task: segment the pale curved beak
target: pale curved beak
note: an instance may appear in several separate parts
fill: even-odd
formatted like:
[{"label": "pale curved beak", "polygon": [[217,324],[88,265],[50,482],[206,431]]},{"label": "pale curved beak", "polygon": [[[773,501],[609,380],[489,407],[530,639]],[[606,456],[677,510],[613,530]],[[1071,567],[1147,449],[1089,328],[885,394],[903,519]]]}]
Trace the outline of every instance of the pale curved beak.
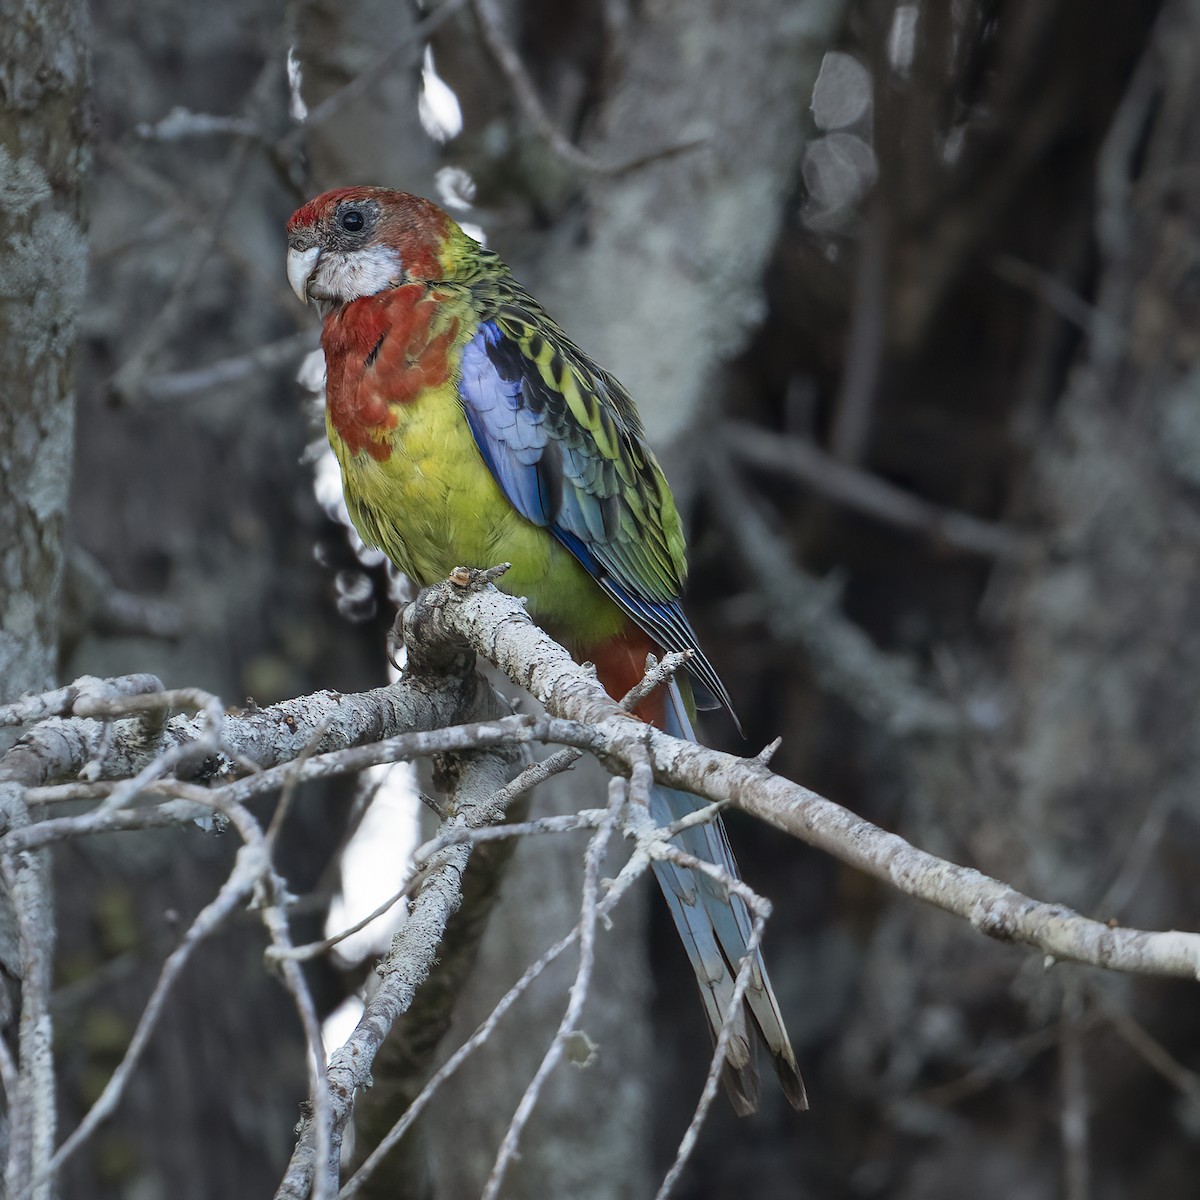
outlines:
[{"label": "pale curved beak", "polygon": [[307,286],[316,268],[321,251],[319,246],[303,250],[289,249],[287,256],[287,277],[291,287],[302,303],[307,304],[309,300]]}]

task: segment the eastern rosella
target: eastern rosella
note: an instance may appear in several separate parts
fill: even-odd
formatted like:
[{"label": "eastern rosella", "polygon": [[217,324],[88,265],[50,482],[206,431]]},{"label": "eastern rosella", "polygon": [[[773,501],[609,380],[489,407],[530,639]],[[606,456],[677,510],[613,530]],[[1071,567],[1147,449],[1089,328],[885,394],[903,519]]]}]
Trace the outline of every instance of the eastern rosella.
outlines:
[{"label": "eastern rosella", "polygon": [[[381,188],[355,187],[328,192],[301,207],[287,223],[289,281],[302,301],[314,300],[324,316],[327,433],[341,469],[348,510],[361,536],[422,587],[440,581],[457,565],[513,564],[499,586],[527,598],[529,615],[580,659],[593,662],[608,693],[619,699],[642,677],[648,652],[692,650],[689,668],[699,687],[729,707],[729,698],[679,605],[687,562],[680,520],[663,473],[646,443],[637,409],[620,383],[588,358],[519,284],[499,258],[467,235],[446,213],[422,198]],[[722,1025],[752,925],[745,904],[703,873],[660,861],[654,868],[695,972],[713,1036]],[[795,1108],[806,1107],[803,1084],[761,956],[757,956],[742,1012],[733,1030],[725,1079],[738,1112],[755,1110],[758,1081],[747,1017],[770,1050],[785,1093]],[[670,733],[693,740],[691,683],[677,679],[638,711]],[[737,872],[720,819],[685,830],[675,839],[687,853]],[[650,814],[662,826],[701,806],[692,795],[655,786]]]}]

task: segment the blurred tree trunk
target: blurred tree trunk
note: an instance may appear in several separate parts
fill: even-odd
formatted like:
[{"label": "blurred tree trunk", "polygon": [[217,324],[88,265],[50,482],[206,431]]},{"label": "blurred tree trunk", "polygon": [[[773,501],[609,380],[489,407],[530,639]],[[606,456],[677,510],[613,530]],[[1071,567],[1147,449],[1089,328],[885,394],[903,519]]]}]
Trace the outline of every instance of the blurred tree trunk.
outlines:
[{"label": "blurred tree trunk", "polygon": [[[88,38],[86,7],[75,0],[35,0],[6,15],[0,33],[0,380],[0,598],[0,702],[53,684],[57,669],[61,594],[64,582],[66,525],[74,443],[76,329],[85,286],[87,255],[82,199],[90,152],[87,136]],[[35,959],[19,946],[39,945],[44,956],[29,967],[20,1018],[17,1055],[25,1072],[35,1056],[34,1042],[49,1037],[49,1022],[37,1006],[48,1001],[55,931],[48,850],[5,862],[0,909],[0,982],[4,987]],[[16,1094],[6,1093],[3,1154],[7,1160],[10,1129],[14,1151],[4,1178],[9,1187],[29,1186],[29,1172],[46,1157],[55,1140],[53,1102],[47,1116],[35,1116],[28,1087],[40,1088],[37,1074],[26,1074]],[[5,801],[2,819],[6,828],[29,819],[23,806]],[[0,996],[1,1037],[14,1025],[11,995]],[[0,754],[12,743],[9,731],[0,729]]]},{"label": "blurred tree trunk", "polygon": [[63,585],[65,529],[74,445],[76,328],[84,292],[88,252],[81,206],[90,150],[87,138],[87,6],[74,0],[40,0],[8,9],[0,30],[0,288],[0,515],[0,701],[51,684],[57,668],[60,599]]}]

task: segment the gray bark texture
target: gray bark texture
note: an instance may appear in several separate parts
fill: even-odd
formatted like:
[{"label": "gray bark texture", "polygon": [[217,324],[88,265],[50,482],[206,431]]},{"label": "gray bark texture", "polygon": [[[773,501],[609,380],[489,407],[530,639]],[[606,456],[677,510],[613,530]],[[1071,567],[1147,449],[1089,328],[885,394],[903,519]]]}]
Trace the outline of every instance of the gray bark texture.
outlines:
[{"label": "gray bark texture", "polygon": [[0,33],[0,326],[0,531],[0,701],[51,685],[57,664],[65,537],[74,447],[75,411],[74,377],[79,313],[84,295],[88,249],[83,212],[83,191],[90,154],[87,138],[88,31],[85,7],[70,0],[33,0],[8,6]]},{"label": "gray bark texture", "polygon": [[[87,258],[82,196],[91,152],[87,142],[88,28],[83,4],[36,0],[11,6],[0,30],[0,353],[0,585],[0,702],[52,685],[57,667],[75,422],[74,376],[79,310],[83,300]],[[35,1173],[47,1162],[55,1140],[52,1039],[48,1006],[56,932],[49,854],[43,851],[4,860],[0,874],[0,958],[5,1016],[13,1016],[16,998],[9,980],[21,979],[16,1043],[21,1061],[29,1067],[16,1087],[10,1079],[2,1131],[5,1188],[10,1194],[31,1187]],[[5,780],[0,780],[0,810],[9,823],[25,823],[29,815]],[[31,1191],[35,1200],[50,1197],[44,1183]],[[0,753],[11,744],[7,730],[0,732]]]}]

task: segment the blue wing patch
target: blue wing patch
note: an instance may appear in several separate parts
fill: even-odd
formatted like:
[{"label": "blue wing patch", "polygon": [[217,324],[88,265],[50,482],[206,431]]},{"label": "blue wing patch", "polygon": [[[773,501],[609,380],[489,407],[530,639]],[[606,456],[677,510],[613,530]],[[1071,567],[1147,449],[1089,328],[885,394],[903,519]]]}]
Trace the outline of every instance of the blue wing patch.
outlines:
[{"label": "blue wing patch", "polygon": [[[631,518],[623,494],[626,485],[615,462],[599,453],[588,432],[572,419],[561,396],[546,386],[537,367],[494,320],[485,321],[462,352],[459,391],[468,424],[485,463],[511,503],[526,519],[548,529],[628,615],[666,650],[693,650],[691,668],[701,703],[714,697],[733,713],[727,692],[702,651],[679,602],[680,580],[670,578],[660,561],[637,537],[619,537]],[[592,377],[587,381],[608,393],[604,378]],[[641,431],[624,425],[624,435],[636,439]]]}]

